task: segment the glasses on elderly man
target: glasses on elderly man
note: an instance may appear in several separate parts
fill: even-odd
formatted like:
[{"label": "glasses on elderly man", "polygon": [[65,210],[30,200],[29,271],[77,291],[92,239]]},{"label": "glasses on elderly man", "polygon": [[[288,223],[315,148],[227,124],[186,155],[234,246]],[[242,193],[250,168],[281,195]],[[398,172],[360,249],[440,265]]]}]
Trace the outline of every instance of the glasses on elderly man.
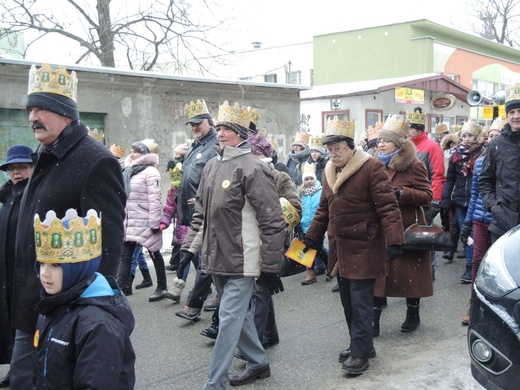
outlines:
[{"label": "glasses on elderly man", "polygon": [[20,172],[31,168],[32,166],[29,164],[11,164],[7,167],[7,171],[10,172],[18,171]]}]

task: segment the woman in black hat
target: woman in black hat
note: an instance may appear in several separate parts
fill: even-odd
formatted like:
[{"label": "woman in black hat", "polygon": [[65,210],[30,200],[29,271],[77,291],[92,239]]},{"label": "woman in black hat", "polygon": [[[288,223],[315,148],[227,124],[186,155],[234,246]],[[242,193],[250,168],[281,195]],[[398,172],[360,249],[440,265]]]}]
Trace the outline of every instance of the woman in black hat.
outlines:
[{"label": "woman in black hat", "polygon": [[[14,145],[8,149],[6,162],[0,166],[0,170],[8,172],[9,180],[0,187],[0,201],[3,205],[0,209],[0,330],[0,364],[9,364],[11,358],[14,332],[10,325],[10,312],[14,272],[15,250],[15,236],[21,198],[32,171],[32,160],[30,156],[33,151],[30,147],[23,145]],[[9,372],[4,378],[0,379],[0,388],[9,387]]]}]

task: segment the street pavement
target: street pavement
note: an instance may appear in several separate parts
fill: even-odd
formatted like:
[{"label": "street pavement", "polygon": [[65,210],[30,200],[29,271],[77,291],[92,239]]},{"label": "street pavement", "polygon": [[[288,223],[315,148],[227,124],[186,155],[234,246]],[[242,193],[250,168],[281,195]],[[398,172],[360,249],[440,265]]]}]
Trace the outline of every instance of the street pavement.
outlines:
[{"label": "street pavement", "polygon": [[[466,339],[467,329],[459,321],[466,314],[471,285],[459,283],[465,267],[465,259],[456,259],[449,264],[438,253],[434,296],[421,300],[421,326],[413,333],[402,333],[399,328],[405,317],[405,299],[390,297],[381,317],[381,335],[374,340],[377,357],[370,360],[370,368],[360,376],[349,376],[343,373],[337,359],[340,351],[348,347],[348,333],[338,294],[330,291],[336,281],[326,282],[324,276],[319,276],[316,284],[303,286],[299,283],[305,274],[295,275],[283,279],[285,291],[274,296],[280,343],[268,350],[272,376],[242,387],[246,389],[278,390],[283,389],[353,389],[357,390],[374,389],[396,390],[411,389],[483,389],[472,377]],[[175,316],[175,311],[183,306],[189,290],[193,285],[195,273],[192,269],[180,304],[167,300],[150,303],[147,298],[155,288],[137,290],[129,297],[136,320],[136,325],[132,339],[137,358],[136,365],[136,390],[190,390],[203,388],[212,351],[213,341],[199,334],[201,330],[211,324],[211,312],[202,312],[201,321],[193,323]],[[244,362],[234,359],[230,372],[235,373],[244,369]],[[167,273],[169,283],[173,281],[174,273]],[[0,376],[6,372],[6,366],[0,366]],[[142,278],[138,271],[135,284],[139,283]],[[169,261],[169,253],[165,251],[165,262]],[[151,273],[155,281],[153,268]]]}]

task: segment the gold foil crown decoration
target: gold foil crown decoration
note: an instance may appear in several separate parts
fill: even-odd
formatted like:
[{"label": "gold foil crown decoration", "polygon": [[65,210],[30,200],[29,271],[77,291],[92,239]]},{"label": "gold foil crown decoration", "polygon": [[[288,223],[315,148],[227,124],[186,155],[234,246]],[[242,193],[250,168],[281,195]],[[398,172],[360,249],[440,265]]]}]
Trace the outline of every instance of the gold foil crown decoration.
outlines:
[{"label": "gold foil crown decoration", "polygon": [[37,69],[35,65],[32,65],[29,73],[28,90],[28,94],[35,93],[51,93],[61,95],[71,99],[75,102],[77,102],[77,86],[78,82],[76,72],[72,71],[69,75],[65,66],[61,65],[55,70],[47,63],[43,63],[40,69]]},{"label": "gold foil crown decoration", "polygon": [[237,102],[230,106],[228,101],[226,101],[218,107],[219,109],[217,121],[218,123],[223,122],[229,122],[240,125],[247,129],[251,121],[251,115],[248,109],[242,106]]},{"label": "gold foil crown decoration", "polygon": [[150,153],[154,153],[156,154],[159,152],[158,145],[154,140],[155,139],[148,138],[141,141],[139,141],[146,145]]},{"label": "gold foil crown decoration", "polygon": [[355,120],[350,121],[346,118],[340,120],[337,115],[328,120],[326,128],[326,136],[334,135],[338,135],[348,137],[353,139],[355,131]]},{"label": "gold foil crown decoration", "polygon": [[322,134],[318,135],[311,135],[311,143],[312,147],[322,147],[323,145],[324,135]]},{"label": "gold foil crown decoration", "polygon": [[463,133],[468,133],[468,132],[476,136],[476,137],[480,134],[481,130],[481,128],[477,123],[470,119],[471,120],[469,120],[463,124],[461,131],[461,137]]},{"label": "gold foil crown decoration", "polygon": [[505,101],[506,103],[510,101],[516,100],[520,100],[520,83],[516,83],[515,85],[507,89],[506,93],[506,97]]},{"label": "gold foil crown decoration", "polygon": [[169,170],[170,180],[171,180],[171,184],[175,186],[179,186],[180,184],[181,179],[182,175],[182,163],[178,162],[174,167]]},{"label": "gold foil crown decoration", "polygon": [[199,99],[195,102],[191,101],[190,103],[185,105],[185,113],[188,119],[188,120],[200,115],[207,114],[209,115],[209,111],[206,104],[204,100]]},{"label": "gold foil crown decoration", "polygon": [[492,123],[489,130],[502,130],[503,127],[507,124],[507,120],[504,118],[499,116],[495,118]]},{"label": "gold foil crown decoration", "polygon": [[457,133],[461,131],[462,129],[462,125],[451,125],[450,130],[451,133]]},{"label": "gold foil crown decoration", "polygon": [[52,210],[48,211],[44,221],[42,222],[38,214],[35,215],[34,222],[35,245],[37,261],[47,263],[73,263],[87,261],[91,260],[102,255],[101,224],[101,219],[95,210],[89,209],[85,217],[78,217],[76,210],[68,209],[63,219],[57,218],[56,213]]},{"label": "gold foil crown decoration", "polygon": [[250,122],[251,122],[256,126],[258,123],[259,118],[259,114],[257,110],[255,109],[248,108],[251,118]]},{"label": "gold foil crown decoration", "polygon": [[288,228],[292,229],[296,227],[300,221],[301,217],[297,210],[286,198],[282,197],[279,199],[282,210],[284,219]]},{"label": "gold foil crown decoration", "polygon": [[393,131],[397,133],[404,138],[406,137],[406,132],[409,126],[409,124],[405,121],[404,116],[400,115],[393,114],[388,116],[381,130],[386,130]]},{"label": "gold foil crown decoration", "polygon": [[96,129],[98,128],[91,130],[93,129],[88,128],[88,135],[95,139],[99,142],[104,144],[104,132],[100,130]]},{"label": "gold foil crown decoration", "polygon": [[118,145],[112,144],[109,149],[112,154],[116,157],[118,158],[122,158],[126,156],[126,148],[123,147]]},{"label": "gold foil crown decoration", "polygon": [[410,111],[406,113],[406,117],[407,121],[411,124],[421,125],[425,125],[427,116],[426,113],[422,113],[421,109],[418,107],[413,110],[415,111]]},{"label": "gold foil crown decoration", "polygon": [[309,143],[310,138],[310,134],[306,132],[302,131],[298,131],[300,132],[297,132],[294,139],[293,144],[298,143],[304,143],[308,145]]},{"label": "gold foil crown decoration", "polygon": [[449,132],[448,127],[446,124],[442,123],[436,126],[436,132],[437,134],[441,134]]},{"label": "gold foil crown decoration", "polygon": [[368,141],[378,138],[379,132],[382,128],[383,127],[383,123],[382,122],[378,122],[374,125],[376,126],[369,126],[366,131],[366,134]]}]

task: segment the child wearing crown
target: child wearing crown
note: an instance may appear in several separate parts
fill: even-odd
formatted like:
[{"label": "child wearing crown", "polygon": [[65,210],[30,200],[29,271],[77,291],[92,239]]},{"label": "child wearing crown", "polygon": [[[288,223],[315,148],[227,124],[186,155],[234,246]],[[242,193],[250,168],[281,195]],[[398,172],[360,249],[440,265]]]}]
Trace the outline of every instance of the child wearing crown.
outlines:
[{"label": "child wearing crown", "polygon": [[34,372],[35,388],[81,388],[132,389],[135,383],[135,355],[130,338],[135,322],[130,305],[119,289],[114,278],[104,276],[97,272],[101,258],[101,224],[96,212],[90,209],[84,218],[78,216],[75,210],[69,209],[62,220],[58,219],[54,211],[48,211],[44,222],[36,213],[34,226],[37,263],[35,267],[43,289],[37,309],[39,315],[34,336],[34,345],[37,351],[37,362]]}]

